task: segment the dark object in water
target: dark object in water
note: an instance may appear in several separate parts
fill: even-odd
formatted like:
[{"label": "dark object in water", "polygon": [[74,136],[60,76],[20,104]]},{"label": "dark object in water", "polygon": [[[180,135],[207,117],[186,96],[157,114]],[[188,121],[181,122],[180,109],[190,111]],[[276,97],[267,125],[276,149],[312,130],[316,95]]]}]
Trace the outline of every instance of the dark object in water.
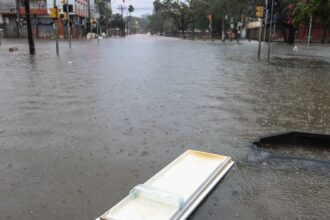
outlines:
[{"label": "dark object in water", "polygon": [[319,148],[320,147],[330,148],[330,135],[302,132],[291,131],[293,132],[288,132],[275,134],[267,136],[266,135],[253,143],[261,147],[278,146],[282,145],[284,146],[291,145],[296,146],[298,145],[304,147],[310,147],[310,146]]},{"label": "dark object in water", "polygon": [[9,49],[10,52],[18,51],[18,48],[16,47],[12,47],[10,48]]},{"label": "dark object in water", "polygon": [[304,160],[323,162],[330,163],[330,135],[301,132],[292,131],[292,132],[279,133],[262,137],[258,140],[254,142],[254,145],[258,147],[260,152],[268,154],[267,158],[274,158]]}]

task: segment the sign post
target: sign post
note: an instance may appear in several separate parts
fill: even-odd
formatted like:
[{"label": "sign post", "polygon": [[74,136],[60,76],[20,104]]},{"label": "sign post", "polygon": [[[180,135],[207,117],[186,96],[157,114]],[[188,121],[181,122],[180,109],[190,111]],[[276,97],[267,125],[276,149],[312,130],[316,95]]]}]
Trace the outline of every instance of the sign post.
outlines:
[{"label": "sign post", "polygon": [[313,17],[311,15],[309,25],[308,38],[307,45],[309,48],[311,36],[312,25],[313,21]]},{"label": "sign post", "polygon": [[210,42],[212,39],[212,15],[210,14],[208,15],[209,25],[210,38]]},{"label": "sign post", "polygon": [[27,24],[28,38],[30,54],[33,55],[36,53],[35,48],[33,36],[31,24],[30,9],[30,4],[29,0],[24,0],[25,8],[25,9]]},{"label": "sign post", "polygon": [[269,33],[268,52],[268,63],[270,60],[271,44],[272,28],[273,18],[274,2],[273,0],[271,2],[271,9],[270,22]]},{"label": "sign post", "polygon": [[259,32],[258,47],[258,59],[260,59],[261,48],[261,44],[262,28],[262,24],[263,10],[263,6],[257,6],[256,9],[256,17],[259,18],[260,24]]},{"label": "sign post", "polygon": [[69,44],[69,48],[71,48],[71,27],[70,20],[69,9],[69,5],[68,0],[66,2],[66,7],[68,23],[67,22],[68,28],[68,32]]},{"label": "sign post", "polygon": [[56,4],[56,0],[54,0],[53,4],[53,8],[48,9],[50,10],[50,17],[53,18],[54,26],[54,32],[56,43],[56,53],[59,54],[59,50],[58,33],[58,22],[59,14],[61,10],[61,9],[58,8]]}]

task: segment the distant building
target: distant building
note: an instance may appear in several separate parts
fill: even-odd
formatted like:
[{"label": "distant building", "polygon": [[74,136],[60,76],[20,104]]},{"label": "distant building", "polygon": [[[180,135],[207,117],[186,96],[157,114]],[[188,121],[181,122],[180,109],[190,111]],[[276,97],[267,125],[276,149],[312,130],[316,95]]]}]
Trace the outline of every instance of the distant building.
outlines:
[{"label": "distant building", "polygon": [[6,37],[8,36],[8,32],[13,33],[14,37],[18,35],[16,34],[17,30],[16,13],[16,5],[15,1],[11,0],[0,0],[0,28],[4,29],[5,32],[4,33]]},{"label": "distant building", "polygon": [[[24,0],[0,0],[0,24],[4,30],[5,37],[26,37],[27,33],[25,15]],[[52,21],[48,16],[47,7],[47,0],[30,0],[30,7],[32,27],[33,35],[36,37],[42,36],[48,33],[52,29],[53,28],[49,27]]]},{"label": "distant building", "polygon": [[[283,40],[286,42],[293,43],[294,41],[298,41],[302,42],[307,41],[308,36],[309,32],[309,25],[300,25],[297,29],[293,24],[292,12],[296,6],[293,4],[288,4],[283,7],[280,12],[277,16],[277,19],[274,19],[272,26],[275,22],[276,26],[276,33],[272,33],[275,40]],[[322,26],[319,22],[313,21],[312,25],[311,34],[311,42],[321,42],[323,38],[324,42],[330,42],[330,34],[327,30],[326,27]],[[246,25],[247,35],[247,39],[253,39],[257,40],[259,35],[260,22],[251,22]],[[268,40],[269,27],[270,27],[268,22],[265,38]]]},{"label": "distant building", "polygon": [[[5,37],[27,37],[25,14],[24,0],[0,0],[0,28],[3,28]],[[50,10],[48,9],[53,8],[53,0],[30,0],[30,7],[33,36],[39,38],[48,38],[54,36],[53,19],[49,17]],[[89,0],[68,0],[69,5],[73,5],[73,11],[70,15],[72,32],[72,36],[77,38],[84,36],[87,32],[87,21],[89,14],[88,7]],[[62,0],[56,0],[57,7],[61,10],[62,17],[58,21],[60,38],[61,37],[67,36],[66,22],[63,18],[63,5],[61,4]]]},{"label": "distant building", "polygon": [[[69,13],[70,17],[71,25],[71,34],[73,38],[79,38],[85,36],[87,33],[87,26],[89,14],[89,0],[68,0],[68,4],[73,6],[73,12]],[[67,37],[68,33],[67,24],[66,26],[67,22],[63,17],[63,9],[64,11],[62,3],[61,5],[62,0],[56,0],[57,7],[62,10],[60,11],[61,16],[62,14],[61,19],[58,20],[59,34],[61,38]],[[48,9],[53,7],[53,0],[47,0],[47,5]]]}]

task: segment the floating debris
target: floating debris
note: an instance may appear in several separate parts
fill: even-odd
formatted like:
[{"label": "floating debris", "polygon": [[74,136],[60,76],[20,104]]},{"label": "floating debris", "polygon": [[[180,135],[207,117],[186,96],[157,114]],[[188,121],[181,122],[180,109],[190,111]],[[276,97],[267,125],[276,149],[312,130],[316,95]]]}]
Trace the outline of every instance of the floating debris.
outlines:
[{"label": "floating debris", "polygon": [[140,220],[153,219],[166,220],[185,219],[189,216],[202,200],[211,190],[224,176],[234,164],[230,157],[192,150],[188,150],[154,176],[144,183],[136,186],[131,190],[128,196],[115,206],[96,220],[125,219],[131,219]]},{"label": "floating debris", "polygon": [[12,47],[10,48],[9,49],[10,52],[18,51],[18,48],[16,47]]}]

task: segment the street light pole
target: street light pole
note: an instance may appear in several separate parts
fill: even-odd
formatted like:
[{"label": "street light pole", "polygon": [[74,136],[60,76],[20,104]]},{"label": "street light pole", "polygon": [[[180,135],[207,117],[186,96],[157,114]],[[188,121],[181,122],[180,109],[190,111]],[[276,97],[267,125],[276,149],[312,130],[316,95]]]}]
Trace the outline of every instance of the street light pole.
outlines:
[{"label": "street light pole", "polygon": [[264,23],[265,23],[264,30],[263,41],[266,42],[266,32],[267,28],[268,14],[268,0],[266,0],[265,6],[266,10],[266,13]]},{"label": "street light pole", "polygon": [[99,43],[99,22],[98,20],[96,24],[97,26],[97,35],[98,45]]},{"label": "street light pole", "polygon": [[69,8],[69,4],[68,0],[66,0],[66,5],[67,13],[66,11],[67,15],[68,23],[67,22],[68,30],[68,34],[69,44],[69,48],[71,48],[71,28],[70,21]]},{"label": "street light pole", "polygon": [[33,36],[31,24],[30,9],[30,7],[29,0],[24,0],[25,9],[27,25],[28,37],[29,46],[30,54],[33,55],[36,53],[35,48]]},{"label": "street light pole", "polygon": [[209,22],[209,30],[210,34],[209,32],[210,37],[210,41],[212,41],[212,18],[213,20],[212,15],[210,15],[208,16]]},{"label": "street light pole", "polygon": [[16,0],[16,19],[17,35],[18,39],[20,36],[20,14],[19,9],[20,3],[19,5],[19,0]]},{"label": "street light pole", "polygon": [[309,29],[308,36],[308,40],[307,45],[309,48],[310,43],[311,35],[312,26],[313,18],[311,15],[310,20]]},{"label": "street light pole", "polygon": [[223,15],[222,22],[222,41],[225,42],[225,15]]},{"label": "street light pole", "polygon": [[271,44],[272,26],[273,18],[273,17],[274,1],[275,0],[272,0],[270,20],[269,36],[268,41],[269,42],[268,49],[268,63],[270,60]]},{"label": "street light pole", "polygon": [[261,48],[261,44],[262,30],[262,18],[259,18],[260,24],[259,33],[259,37],[258,52],[258,58],[260,61]]},{"label": "street light pole", "polygon": [[91,29],[91,13],[90,0],[88,0],[87,5],[88,3],[88,20],[87,21],[89,22],[85,22],[90,25],[89,28],[90,28],[90,32],[92,32]]},{"label": "street light pole", "polygon": [[59,54],[59,50],[58,35],[58,9],[56,4],[56,0],[53,1],[53,6],[55,9],[55,14],[56,18],[54,20],[54,28],[56,44],[56,53]]}]

